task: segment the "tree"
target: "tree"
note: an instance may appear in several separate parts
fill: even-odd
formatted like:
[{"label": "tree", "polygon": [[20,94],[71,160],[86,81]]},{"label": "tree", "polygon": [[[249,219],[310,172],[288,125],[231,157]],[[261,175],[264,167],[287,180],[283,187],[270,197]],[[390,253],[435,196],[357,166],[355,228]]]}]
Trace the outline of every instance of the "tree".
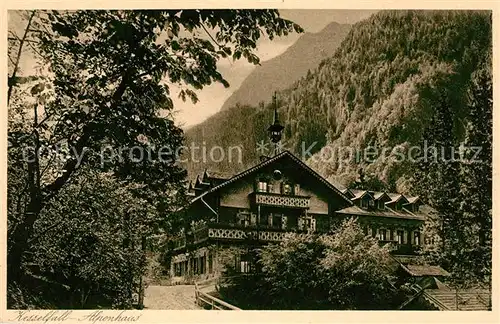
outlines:
[{"label": "tree", "polygon": [[227,286],[221,290],[224,297],[228,297],[238,305],[252,309],[333,309],[337,310],[352,309],[394,309],[401,302],[399,292],[390,283],[393,272],[393,263],[387,246],[381,247],[376,239],[370,236],[365,236],[361,228],[353,218],[343,222],[339,228],[329,235],[306,235],[288,234],[280,244],[265,246],[258,254],[259,272],[248,276],[237,277]]},{"label": "tree", "polygon": [[[161,11],[142,10],[138,11],[110,11],[40,12],[46,24],[36,35],[38,57],[47,67],[42,79],[31,87],[31,96],[37,99],[28,105],[24,105],[19,88],[12,86],[11,99],[17,96],[17,105],[23,110],[29,110],[27,123],[18,129],[8,129],[12,145],[9,149],[9,165],[22,175],[23,183],[19,183],[21,201],[9,194],[8,283],[19,282],[23,275],[23,261],[34,233],[34,226],[42,213],[64,188],[73,182],[82,168],[98,169],[109,172],[126,184],[140,184],[141,188],[134,191],[136,196],[159,208],[169,205],[164,200],[165,192],[182,192],[185,173],[175,162],[183,142],[182,130],[175,125],[168,113],[173,107],[168,85],[177,84],[182,87],[181,98],[189,97],[196,102],[196,91],[215,81],[230,86],[217,69],[217,59],[231,56],[234,60],[243,57],[252,63],[259,64],[258,58],[254,53],[257,41],[263,34],[270,38],[301,30],[299,26],[281,18],[276,10],[173,10]],[[209,40],[197,35],[201,30]],[[21,158],[26,151],[28,158]]]},{"label": "tree", "polygon": [[425,231],[436,234],[436,241],[429,246],[425,254],[433,261],[441,265],[452,273],[452,285],[458,288],[472,285],[478,282],[489,283],[491,276],[491,245],[492,171],[491,167],[492,127],[491,57],[487,55],[473,74],[467,90],[467,113],[463,121],[464,127],[464,142],[458,143],[456,115],[460,113],[445,92],[441,91],[431,127],[427,129],[426,137],[429,147],[434,149],[434,154],[420,161],[414,180],[415,189],[428,204],[436,210],[436,215],[428,218]]},{"label": "tree", "polygon": [[468,95],[470,110],[466,126],[466,132],[464,144],[465,150],[461,168],[461,177],[462,181],[460,210],[462,217],[467,223],[468,232],[466,234],[468,241],[461,256],[461,262],[455,266],[455,271],[469,280],[476,281],[490,285],[492,266],[492,137],[492,124],[493,120],[491,58],[490,56],[483,64],[483,66],[474,73]]},{"label": "tree", "polygon": [[380,191],[385,191],[388,186],[381,180],[377,176],[373,174],[366,175],[363,169],[361,167],[358,171],[358,178],[353,181],[348,187],[351,189],[367,190]]}]

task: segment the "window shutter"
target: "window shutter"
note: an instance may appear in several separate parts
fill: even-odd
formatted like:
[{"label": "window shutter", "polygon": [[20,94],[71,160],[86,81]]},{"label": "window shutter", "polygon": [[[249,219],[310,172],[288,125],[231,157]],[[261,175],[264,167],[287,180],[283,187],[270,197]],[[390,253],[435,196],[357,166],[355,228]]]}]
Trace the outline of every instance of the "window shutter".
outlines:
[{"label": "window shutter", "polygon": [[283,215],[282,218],[282,229],[286,229],[287,227],[287,216]]},{"label": "window shutter", "polygon": [[298,226],[300,230],[302,230],[304,226],[304,221],[303,217],[299,217],[298,220]]},{"label": "window shutter", "polygon": [[297,195],[300,195],[300,184],[295,184],[295,193],[293,194]]},{"label": "window shutter", "polygon": [[311,229],[312,231],[316,231],[316,219],[313,217],[312,216],[311,223]]},{"label": "window shutter", "polygon": [[403,232],[403,244],[408,244],[408,233],[405,229]]}]

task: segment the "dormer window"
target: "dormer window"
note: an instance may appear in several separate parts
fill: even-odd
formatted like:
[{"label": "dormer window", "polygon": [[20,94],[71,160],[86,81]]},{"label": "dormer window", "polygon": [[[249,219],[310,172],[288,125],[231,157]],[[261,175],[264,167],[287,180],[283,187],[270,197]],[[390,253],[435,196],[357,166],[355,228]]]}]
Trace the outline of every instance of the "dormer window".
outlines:
[{"label": "dormer window", "polygon": [[264,180],[259,180],[258,185],[258,191],[261,192],[267,192],[268,190],[268,186],[267,182],[263,181]]},{"label": "dormer window", "polygon": [[361,207],[367,209],[370,207],[374,206],[374,201],[369,197],[365,196],[365,197],[361,199]]}]

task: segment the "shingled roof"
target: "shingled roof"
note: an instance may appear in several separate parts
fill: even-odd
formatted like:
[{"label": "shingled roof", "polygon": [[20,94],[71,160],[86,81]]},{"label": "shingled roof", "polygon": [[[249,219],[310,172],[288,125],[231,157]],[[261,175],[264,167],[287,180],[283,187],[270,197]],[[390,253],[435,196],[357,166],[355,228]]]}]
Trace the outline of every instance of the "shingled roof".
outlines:
[{"label": "shingled roof", "polygon": [[450,276],[450,273],[438,266],[426,265],[419,265],[407,264],[405,265],[401,264],[402,268],[409,274],[412,276],[416,277],[427,276]]},{"label": "shingled roof", "polygon": [[335,212],[341,214],[351,215],[366,216],[387,217],[392,218],[398,218],[420,220],[424,220],[424,215],[417,214],[408,212],[401,212],[397,211],[387,208],[383,210],[367,210],[363,209],[358,206],[351,206],[346,208],[345,208]]},{"label": "shingled roof", "polygon": [[425,289],[422,296],[429,302],[440,310],[449,310],[472,311],[484,311],[491,310],[491,292],[487,289],[477,289],[459,290],[457,291],[453,289]]},{"label": "shingled roof", "polygon": [[283,152],[258,164],[251,168],[246,170],[215,186],[204,192],[200,195],[193,199],[191,202],[192,203],[203,197],[224,187],[238,180],[263,168],[264,167],[284,158],[288,158],[310,174],[322,183],[331,190],[339,195],[348,205],[352,205],[351,200],[342,193],[339,189],[329,182],[308,166],[298,158],[288,151],[283,151]]}]

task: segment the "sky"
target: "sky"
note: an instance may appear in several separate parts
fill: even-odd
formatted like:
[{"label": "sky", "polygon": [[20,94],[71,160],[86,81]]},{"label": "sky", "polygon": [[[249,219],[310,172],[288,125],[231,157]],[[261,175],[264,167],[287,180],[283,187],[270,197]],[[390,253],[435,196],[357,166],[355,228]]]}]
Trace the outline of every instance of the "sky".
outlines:
[{"label": "sky", "polygon": [[[175,110],[175,119],[178,124],[184,127],[189,127],[202,122],[212,115],[218,112],[226,100],[233,92],[237,90],[245,78],[251,73],[255,66],[243,60],[232,62],[232,60],[221,60],[218,64],[218,68],[222,74],[230,84],[230,88],[225,88],[219,84],[214,84],[197,92],[199,101],[195,104],[188,100],[185,102],[173,97]],[[366,10],[280,10],[280,14],[283,18],[291,20],[303,27],[306,32],[314,33],[320,31],[330,23],[335,21],[341,24],[347,23],[352,24],[367,18],[376,11]],[[274,58],[282,53],[301,36],[293,32],[293,34],[271,41],[261,38],[258,43],[256,54],[260,57],[261,62]]]},{"label": "sky", "polygon": [[[176,96],[180,89],[175,86],[171,87],[172,99],[174,103],[174,116],[176,124],[185,128],[198,124],[219,111],[225,101],[233,92],[237,90],[245,78],[251,73],[255,66],[242,59],[237,61],[228,58],[218,61],[218,68],[221,73],[230,84],[230,88],[225,88],[220,84],[214,84],[196,92],[199,100],[195,105],[188,99],[184,102]],[[312,33],[319,32],[331,22],[346,23],[352,24],[368,17],[376,11],[368,10],[314,10],[280,10],[280,14],[283,18],[291,20],[303,27],[306,32]],[[286,37],[276,38],[272,41],[263,37],[259,40],[256,52],[262,62],[273,58],[281,54],[301,36],[294,33]],[[23,30],[25,24],[19,19],[19,15],[9,11],[8,20],[8,30],[14,30],[18,33]],[[35,67],[33,58],[26,55],[21,62],[21,70],[24,75],[30,74]]]}]

